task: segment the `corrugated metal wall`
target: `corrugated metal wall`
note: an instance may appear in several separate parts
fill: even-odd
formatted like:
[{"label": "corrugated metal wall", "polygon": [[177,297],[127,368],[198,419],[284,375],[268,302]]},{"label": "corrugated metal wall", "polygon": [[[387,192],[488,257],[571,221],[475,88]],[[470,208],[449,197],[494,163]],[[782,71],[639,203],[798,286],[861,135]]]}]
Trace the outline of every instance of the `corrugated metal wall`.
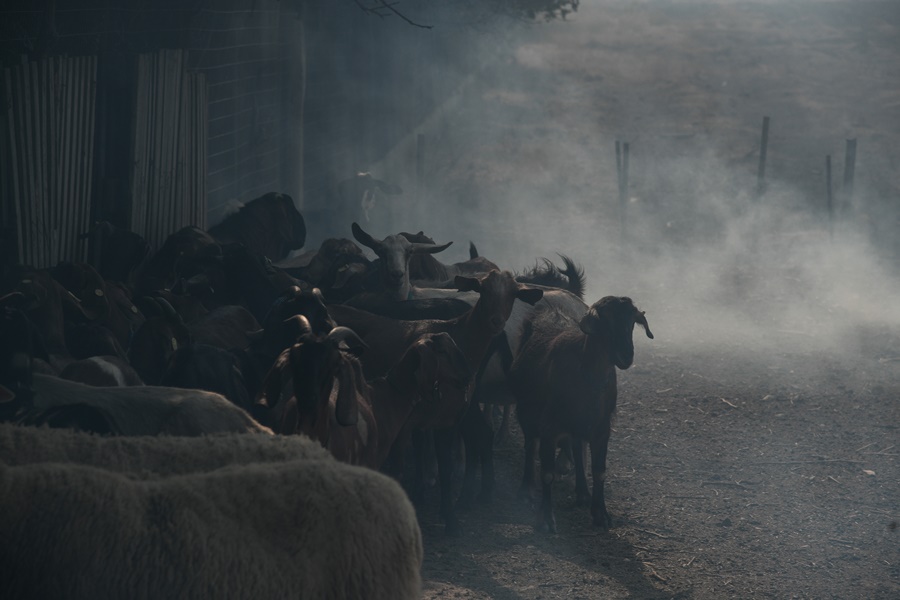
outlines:
[{"label": "corrugated metal wall", "polygon": [[2,176],[4,227],[15,230],[16,254],[21,262],[41,267],[51,266],[62,260],[85,260],[85,246],[77,237],[88,228],[91,207],[94,136],[96,57],[53,57],[37,61],[23,60],[20,65],[3,69],[2,94],[4,108],[0,144],[4,147],[0,168]]}]

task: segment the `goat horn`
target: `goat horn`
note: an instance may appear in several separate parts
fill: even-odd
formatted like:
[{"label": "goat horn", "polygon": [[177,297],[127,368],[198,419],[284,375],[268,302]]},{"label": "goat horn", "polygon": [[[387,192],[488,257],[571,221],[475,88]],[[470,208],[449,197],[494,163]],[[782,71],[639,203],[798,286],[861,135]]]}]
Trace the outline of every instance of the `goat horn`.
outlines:
[{"label": "goat horn", "polygon": [[312,327],[308,319],[305,315],[297,314],[299,315],[294,315],[284,320],[283,324],[291,330],[292,336],[295,339],[303,335],[307,335],[312,334]]},{"label": "goat horn", "polygon": [[166,317],[171,318],[179,322],[179,323],[183,322],[182,318],[168,301],[164,298],[160,297],[156,297],[155,300],[158,305],[161,309],[163,313]]},{"label": "goat horn", "polygon": [[371,235],[366,232],[355,222],[352,222],[351,228],[354,238],[365,246],[377,251],[383,244],[379,241],[374,239]]},{"label": "goat horn", "polygon": [[21,308],[25,306],[27,302],[26,296],[20,292],[14,291],[0,297],[0,306],[10,306],[14,308]]},{"label": "goat horn", "polygon": [[332,329],[327,336],[327,339],[336,343],[345,342],[350,350],[355,354],[359,354],[363,350],[367,349],[368,347],[355,331],[347,327],[339,326]]},{"label": "goat horn", "polygon": [[432,254],[440,252],[448,248],[453,243],[452,241],[442,245],[427,244],[419,243],[412,243],[411,246],[413,253],[427,253]]}]

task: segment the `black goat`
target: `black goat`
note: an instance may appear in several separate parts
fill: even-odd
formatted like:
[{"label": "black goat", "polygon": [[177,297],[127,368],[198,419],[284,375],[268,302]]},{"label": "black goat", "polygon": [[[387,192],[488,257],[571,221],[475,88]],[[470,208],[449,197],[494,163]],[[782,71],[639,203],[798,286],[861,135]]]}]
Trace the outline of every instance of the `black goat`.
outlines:
[{"label": "black goat", "polygon": [[523,345],[511,368],[509,382],[517,401],[517,414],[524,435],[526,455],[522,491],[529,492],[533,484],[535,443],[540,440],[542,498],[538,526],[556,532],[551,499],[551,486],[555,474],[554,463],[557,441],[568,435],[575,441],[576,495],[579,502],[591,497],[587,487],[580,444],[588,440],[591,450],[593,485],[591,511],[594,526],[607,528],[612,524],[605,504],[604,491],[607,451],[617,396],[616,368],[627,369],[633,363],[634,351],[632,335],[635,322],[643,326],[649,339],[653,337],[644,314],[636,308],[630,298],[608,296],[595,303],[578,323],[554,309],[539,310],[527,324]]}]

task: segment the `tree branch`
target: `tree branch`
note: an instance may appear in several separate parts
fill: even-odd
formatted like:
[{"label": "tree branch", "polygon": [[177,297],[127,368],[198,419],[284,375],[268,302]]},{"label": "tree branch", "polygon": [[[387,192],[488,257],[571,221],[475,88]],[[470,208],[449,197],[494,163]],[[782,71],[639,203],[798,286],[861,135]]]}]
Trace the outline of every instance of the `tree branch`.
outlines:
[{"label": "tree branch", "polygon": [[388,11],[389,13],[397,16],[410,25],[420,28],[427,29],[433,29],[432,25],[426,25],[415,22],[406,16],[394,7],[400,2],[395,2],[389,3],[385,0],[373,0],[373,6],[365,6],[361,0],[354,0],[357,6],[366,13],[372,14],[381,18],[389,16],[380,11]]}]

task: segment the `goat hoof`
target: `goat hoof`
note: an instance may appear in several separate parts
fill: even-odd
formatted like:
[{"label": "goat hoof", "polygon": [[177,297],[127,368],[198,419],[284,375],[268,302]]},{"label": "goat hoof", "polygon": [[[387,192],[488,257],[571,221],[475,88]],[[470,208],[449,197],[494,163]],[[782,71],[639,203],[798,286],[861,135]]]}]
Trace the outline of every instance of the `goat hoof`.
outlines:
[{"label": "goat hoof", "polygon": [[555,519],[556,518],[552,517],[548,521],[548,519],[541,518],[534,528],[537,533],[542,533],[557,534],[557,529]]},{"label": "goat hoof", "polygon": [[608,513],[605,513],[601,515],[593,515],[593,526],[602,530],[607,531],[612,527],[612,519]]}]

